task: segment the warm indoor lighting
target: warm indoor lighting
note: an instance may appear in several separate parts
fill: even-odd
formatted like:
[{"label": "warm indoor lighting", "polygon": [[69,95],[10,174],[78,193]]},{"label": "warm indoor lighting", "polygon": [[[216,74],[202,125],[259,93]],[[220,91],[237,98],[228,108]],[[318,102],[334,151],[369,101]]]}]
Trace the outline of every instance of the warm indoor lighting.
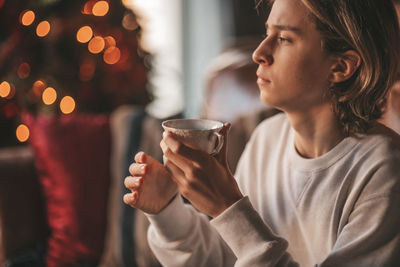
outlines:
[{"label": "warm indoor lighting", "polygon": [[22,12],[20,18],[20,23],[25,26],[28,26],[32,24],[35,18],[35,13],[33,11],[29,10],[26,10]]},{"label": "warm indoor lighting", "polygon": [[90,26],[82,26],[78,31],[76,36],[78,41],[79,42],[83,43],[87,43],[92,37],[93,36],[93,32]]},{"label": "warm indoor lighting", "polygon": [[115,40],[112,36],[108,36],[104,38],[105,42],[105,46],[106,48],[116,46],[116,42]]},{"label": "warm indoor lighting", "polygon": [[42,80],[39,80],[35,81],[32,87],[32,90],[36,97],[40,97],[42,94],[46,86],[46,85]]},{"label": "warm indoor lighting", "polygon": [[87,60],[83,62],[80,67],[79,76],[81,81],[88,81],[92,79],[95,71],[95,65],[93,61],[91,60]]},{"label": "warm indoor lighting", "polygon": [[42,99],[43,101],[46,105],[50,105],[54,103],[55,102],[57,98],[57,94],[55,89],[51,87],[49,87],[45,89],[42,95]]},{"label": "warm indoor lighting", "polygon": [[12,84],[10,84],[10,92],[6,98],[9,99],[11,99],[15,96],[16,92],[15,86]]},{"label": "warm indoor lighting", "polygon": [[103,57],[104,61],[108,64],[114,64],[118,62],[120,58],[121,54],[119,49],[116,47],[109,47],[104,53]]},{"label": "warm indoor lighting", "polygon": [[88,45],[88,48],[91,53],[95,54],[99,53],[103,50],[105,46],[105,42],[103,38],[100,36],[96,36],[92,39],[91,39]]},{"label": "warm indoor lighting", "polygon": [[138,28],[138,24],[136,20],[136,18],[133,14],[129,13],[123,17],[122,24],[122,26],[126,29],[131,31],[136,29]]},{"label": "warm indoor lighting", "polygon": [[82,14],[90,15],[92,11],[92,9],[96,1],[95,0],[91,0],[87,2],[86,2],[82,10]]},{"label": "warm indoor lighting", "polygon": [[73,98],[69,96],[64,96],[66,97],[63,97],[60,103],[60,108],[62,113],[67,114],[68,114],[74,111],[75,107],[75,102]]},{"label": "warm indoor lighting", "polygon": [[0,97],[6,98],[10,94],[11,88],[9,83],[5,81],[3,81],[0,85]]},{"label": "warm indoor lighting", "polygon": [[48,21],[43,21],[39,23],[36,29],[36,33],[39,37],[43,37],[47,35],[49,33],[50,29],[50,25]]},{"label": "warm indoor lighting", "polygon": [[28,77],[29,77],[30,73],[30,69],[31,71],[29,64],[28,65],[25,61],[24,63],[20,64],[18,68],[17,73],[19,78],[24,79]]},{"label": "warm indoor lighting", "polygon": [[20,142],[24,142],[28,140],[30,134],[29,130],[27,126],[23,124],[21,124],[17,127],[16,132],[16,136],[17,138]]},{"label": "warm indoor lighting", "polygon": [[104,1],[99,1],[95,3],[92,9],[92,11],[93,15],[98,16],[103,16],[107,14],[109,10],[109,6],[108,2]]}]

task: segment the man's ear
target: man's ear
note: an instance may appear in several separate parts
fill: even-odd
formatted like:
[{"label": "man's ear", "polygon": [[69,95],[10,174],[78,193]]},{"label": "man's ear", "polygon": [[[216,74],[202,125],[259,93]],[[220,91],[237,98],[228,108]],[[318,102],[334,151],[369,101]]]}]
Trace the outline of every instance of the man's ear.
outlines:
[{"label": "man's ear", "polygon": [[336,57],[335,62],[332,66],[331,70],[331,74],[330,81],[334,83],[339,83],[348,80],[356,71],[359,67],[361,63],[361,58],[359,54],[355,51],[353,50],[349,50],[345,52]]}]

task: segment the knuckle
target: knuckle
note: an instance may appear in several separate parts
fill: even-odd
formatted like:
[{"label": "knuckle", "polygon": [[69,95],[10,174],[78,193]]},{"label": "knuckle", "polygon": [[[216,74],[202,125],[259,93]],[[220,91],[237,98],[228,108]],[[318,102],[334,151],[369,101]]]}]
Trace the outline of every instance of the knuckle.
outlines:
[{"label": "knuckle", "polygon": [[128,187],[129,189],[130,185],[131,176],[129,176],[124,179],[124,184],[127,189]]}]

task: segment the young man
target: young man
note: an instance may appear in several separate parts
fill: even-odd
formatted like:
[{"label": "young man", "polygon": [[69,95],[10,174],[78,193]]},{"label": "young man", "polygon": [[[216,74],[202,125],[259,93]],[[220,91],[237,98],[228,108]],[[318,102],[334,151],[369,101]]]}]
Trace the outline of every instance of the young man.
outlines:
[{"label": "young man", "polygon": [[[394,266],[400,262],[400,150],[394,145],[398,136],[375,121],[381,116],[387,93],[396,78],[399,41],[399,30],[394,9],[390,0],[274,0],[266,26],[266,36],[254,53],[253,58],[259,65],[257,72],[261,100],[285,112],[265,121],[256,129],[241,158],[234,178],[226,165],[226,149],[215,158],[191,148],[170,134],[164,134],[161,146],[167,159],[164,167],[143,153],[137,154],[130,170],[132,176],[126,178],[125,185],[133,192],[124,196],[125,202],[146,212],[151,223],[148,235],[151,247],[162,264],[168,266]],[[196,209],[214,219],[210,220],[183,203],[180,194],[187,198]],[[227,137],[228,123],[224,129]]]}]

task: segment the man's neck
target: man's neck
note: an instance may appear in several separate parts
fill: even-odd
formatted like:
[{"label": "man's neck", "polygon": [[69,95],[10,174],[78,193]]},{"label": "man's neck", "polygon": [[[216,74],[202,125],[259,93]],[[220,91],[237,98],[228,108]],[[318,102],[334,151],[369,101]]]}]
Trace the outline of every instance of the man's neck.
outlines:
[{"label": "man's neck", "polygon": [[292,126],[295,131],[295,147],[300,155],[306,158],[313,158],[321,156],[329,151],[344,139],[344,135],[340,129],[337,119],[332,110],[329,104],[324,104],[306,112],[287,112],[290,121]]}]

